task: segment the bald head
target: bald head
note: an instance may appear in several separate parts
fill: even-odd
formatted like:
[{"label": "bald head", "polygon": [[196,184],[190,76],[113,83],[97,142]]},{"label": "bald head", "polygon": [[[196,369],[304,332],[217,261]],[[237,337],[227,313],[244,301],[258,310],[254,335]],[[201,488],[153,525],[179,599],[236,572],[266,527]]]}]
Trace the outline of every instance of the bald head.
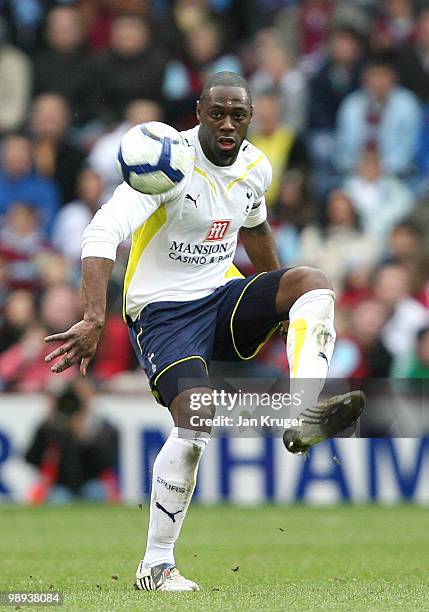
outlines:
[{"label": "bald head", "polygon": [[200,97],[200,103],[208,96],[211,89],[218,86],[235,87],[241,88],[245,90],[249,104],[252,105],[252,96],[249,84],[246,79],[234,72],[223,71],[209,75],[204,84]]}]

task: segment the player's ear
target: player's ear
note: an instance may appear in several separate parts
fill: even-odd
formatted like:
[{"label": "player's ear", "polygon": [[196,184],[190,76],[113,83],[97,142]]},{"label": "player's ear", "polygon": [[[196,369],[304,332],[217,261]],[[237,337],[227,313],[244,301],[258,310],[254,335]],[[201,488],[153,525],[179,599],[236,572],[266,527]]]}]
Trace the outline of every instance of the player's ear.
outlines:
[{"label": "player's ear", "polygon": [[250,108],[250,117],[249,124],[252,121],[254,109],[255,108],[253,104],[252,104]]},{"label": "player's ear", "polygon": [[199,122],[200,120],[200,106],[201,108],[200,100],[197,100],[196,107],[196,115]]}]

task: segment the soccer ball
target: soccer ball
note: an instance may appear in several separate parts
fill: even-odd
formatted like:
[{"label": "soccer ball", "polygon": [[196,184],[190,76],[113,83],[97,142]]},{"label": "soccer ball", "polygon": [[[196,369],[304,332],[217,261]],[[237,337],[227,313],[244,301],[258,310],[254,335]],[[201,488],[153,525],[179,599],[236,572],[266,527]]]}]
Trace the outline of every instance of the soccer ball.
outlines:
[{"label": "soccer ball", "polygon": [[159,122],[152,121],[134,126],[122,137],[118,157],[121,172],[125,181],[133,188],[140,192],[147,194],[159,194],[167,192],[180,182],[192,167],[194,156],[192,151],[179,133],[169,125]]}]

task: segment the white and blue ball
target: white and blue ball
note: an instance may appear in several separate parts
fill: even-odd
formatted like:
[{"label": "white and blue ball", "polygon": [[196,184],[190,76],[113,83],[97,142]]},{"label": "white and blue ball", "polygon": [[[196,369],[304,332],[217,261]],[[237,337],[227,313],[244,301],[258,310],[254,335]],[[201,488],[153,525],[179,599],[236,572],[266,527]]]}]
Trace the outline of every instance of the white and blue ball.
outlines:
[{"label": "white and blue ball", "polygon": [[121,172],[125,181],[133,188],[140,192],[151,195],[165,193],[177,185],[191,171],[194,158],[193,152],[177,130],[166,124],[154,121],[133,126],[122,138],[118,156]]}]

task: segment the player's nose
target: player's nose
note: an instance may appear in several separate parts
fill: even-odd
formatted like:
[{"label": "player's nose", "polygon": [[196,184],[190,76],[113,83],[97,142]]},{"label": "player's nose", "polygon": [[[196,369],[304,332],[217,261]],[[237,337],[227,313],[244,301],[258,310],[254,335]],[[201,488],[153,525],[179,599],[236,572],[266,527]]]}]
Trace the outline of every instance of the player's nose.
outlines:
[{"label": "player's nose", "polygon": [[220,130],[224,132],[227,131],[234,131],[234,125],[230,116],[226,115],[224,119],[221,126]]}]

